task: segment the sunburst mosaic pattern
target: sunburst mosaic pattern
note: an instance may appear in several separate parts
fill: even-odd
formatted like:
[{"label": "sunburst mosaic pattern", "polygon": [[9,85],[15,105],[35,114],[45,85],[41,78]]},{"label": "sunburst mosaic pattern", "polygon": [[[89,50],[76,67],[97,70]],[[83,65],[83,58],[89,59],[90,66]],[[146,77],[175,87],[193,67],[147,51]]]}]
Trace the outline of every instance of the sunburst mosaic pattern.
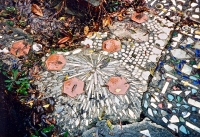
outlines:
[{"label": "sunburst mosaic pattern", "polygon": [[[162,54],[162,50],[166,44],[170,34],[171,29],[161,25],[159,20],[167,21],[165,20],[151,15],[147,23],[142,24],[143,29],[138,29],[139,36],[137,34],[137,30],[135,30],[132,40],[122,40],[121,49],[115,52],[109,52],[102,50],[102,45],[103,41],[116,38],[117,34],[107,33],[108,32],[103,33],[97,32],[87,38],[81,43],[84,45],[90,45],[90,48],[77,49],[70,52],[59,52],[56,54],[61,54],[66,60],[66,65],[59,71],[49,71],[47,70],[41,73],[42,78],[35,82],[39,90],[44,92],[44,97],[54,97],[56,101],[55,111],[53,114],[57,119],[57,124],[63,128],[61,129],[66,129],[74,134],[78,133],[77,130],[84,131],[91,122],[101,116],[104,110],[105,114],[111,116],[113,121],[119,119],[133,121],[137,120],[140,116],[141,111],[141,101],[143,93],[147,90],[147,85],[149,77],[155,68],[157,62]],[[146,38],[142,40],[138,40],[141,34],[144,34],[146,30],[152,33]],[[84,87],[79,87],[78,81],[84,82]],[[67,86],[63,85],[64,81],[67,81],[70,79]],[[154,30],[155,26],[159,26],[160,31]],[[174,26],[168,20],[166,24]],[[48,57],[48,56],[43,58],[44,62]],[[63,93],[63,89],[67,89],[65,93]],[[69,94],[66,92],[73,92],[73,94]],[[155,40],[157,44],[153,44]],[[73,83],[71,86],[69,83]],[[77,90],[78,86],[80,90]],[[76,81],[75,83],[72,79]]]}]

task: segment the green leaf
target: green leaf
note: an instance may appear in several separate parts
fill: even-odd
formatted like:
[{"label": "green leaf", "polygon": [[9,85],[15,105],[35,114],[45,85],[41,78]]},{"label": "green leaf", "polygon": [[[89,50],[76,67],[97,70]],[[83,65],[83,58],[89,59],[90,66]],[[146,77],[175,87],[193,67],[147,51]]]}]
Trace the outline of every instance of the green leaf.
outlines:
[{"label": "green leaf", "polygon": [[14,22],[10,20],[6,21],[7,24],[11,26],[15,25],[14,24]]},{"label": "green leaf", "polygon": [[12,85],[9,85],[7,89],[10,91],[12,89]]},{"label": "green leaf", "polygon": [[25,88],[28,89],[29,88],[29,84],[25,84]]},{"label": "green leaf", "polygon": [[36,135],[37,135],[38,137],[39,133],[36,129],[35,134]]},{"label": "green leaf", "polygon": [[5,71],[1,72],[5,75],[7,75],[7,73]]},{"label": "green leaf", "polygon": [[68,133],[69,134],[67,130],[63,135],[63,137],[68,137]]},{"label": "green leaf", "polygon": [[5,80],[4,82],[8,83],[12,82],[12,80]]},{"label": "green leaf", "polygon": [[15,7],[11,6],[13,7],[6,7],[6,11],[13,12],[15,11]]},{"label": "green leaf", "polygon": [[32,134],[30,137],[39,137],[37,136]]},{"label": "green leaf", "polygon": [[19,80],[23,81],[28,80],[25,76],[24,78],[19,78]]},{"label": "green leaf", "polygon": [[20,81],[16,81],[14,82],[18,85],[22,83]]},{"label": "green leaf", "polygon": [[51,132],[54,127],[54,125],[50,125],[47,127],[42,129],[42,132],[46,133]]},{"label": "green leaf", "polygon": [[18,74],[18,70],[16,69],[12,69],[13,79],[16,80]]}]

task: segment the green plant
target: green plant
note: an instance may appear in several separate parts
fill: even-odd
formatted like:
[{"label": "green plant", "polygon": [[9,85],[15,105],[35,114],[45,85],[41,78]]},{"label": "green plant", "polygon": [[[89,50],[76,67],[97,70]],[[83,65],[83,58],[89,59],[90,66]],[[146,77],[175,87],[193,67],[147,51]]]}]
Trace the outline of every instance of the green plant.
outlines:
[{"label": "green plant", "polygon": [[4,9],[8,12],[12,13],[16,12],[16,11],[15,7],[11,6],[12,7],[7,7]]},{"label": "green plant", "polygon": [[52,124],[50,125],[49,125],[46,127],[35,131],[35,133],[31,134],[31,136],[29,137],[40,137],[39,132],[40,131],[42,131],[43,134],[50,133],[48,132],[54,131],[52,130],[56,127]]},{"label": "green plant", "polygon": [[63,137],[68,137],[69,134],[67,130],[63,135]]},{"label": "green plant", "polygon": [[23,72],[20,76],[21,71],[20,73],[17,69],[12,69],[11,72],[11,77],[9,77],[6,73],[6,76],[10,79],[6,80],[5,79],[7,89],[9,90],[7,91],[11,91],[12,89],[16,89],[17,93],[25,95],[29,94],[28,93],[27,91],[30,85],[29,82],[28,78],[25,77]]}]

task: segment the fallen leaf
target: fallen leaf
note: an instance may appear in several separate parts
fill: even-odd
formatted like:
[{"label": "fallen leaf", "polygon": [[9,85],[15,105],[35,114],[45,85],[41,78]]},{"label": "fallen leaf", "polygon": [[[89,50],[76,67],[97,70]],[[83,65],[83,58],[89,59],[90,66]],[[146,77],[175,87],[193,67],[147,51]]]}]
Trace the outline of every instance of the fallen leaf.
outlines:
[{"label": "fallen leaf", "polygon": [[67,36],[63,38],[58,41],[58,44],[61,44],[66,42],[70,40],[71,38],[68,36]]},{"label": "fallen leaf", "polygon": [[113,129],[112,124],[110,121],[111,120],[106,120],[107,125],[110,129],[111,131]]},{"label": "fallen leaf", "polygon": [[153,67],[151,67],[150,69],[150,73],[153,77],[154,73],[154,72],[156,68],[156,67],[151,68]]},{"label": "fallen leaf", "polygon": [[45,108],[48,108],[50,105],[51,104],[47,104],[42,106]]},{"label": "fallen leaf", "polygon": [[32,100],[26,103],[24,103],[30,105],[31,108],[33,105],[34,100]]},{"label": "fallen leaf", "polygon": [[104,27],[109,26],[111,24],[111,20],[110,16],[108,16],[102,19],[103,28]]},{"label": "fallen leaf", "polygon": [[84,33],[86,36],[89,32],[89,28],[90,27],[86,26],[84,28]]},{"label": "fallen leaf", "polygon": [[67,74],[64,79],[66,81],[67,81],[69,76],[67,75],[69,74]]},{"label": "fallen leaf", "polygon": [[40,7],[36,4],[32,4],[31,9],[31,11],[35,14],[39,16],[43,16],[43,13]]},{"label": "fallen leaf", "polygon": [[102,120],[105,115],[106,111],[105,113],[106,107],[104,106],[102,111],[99,117],[98,116],[99,120]]},{"label": "fallen leaf", "polygon": [[123,17],[121,13],[118,15],[118,20],[121,21],[123,20]]}]

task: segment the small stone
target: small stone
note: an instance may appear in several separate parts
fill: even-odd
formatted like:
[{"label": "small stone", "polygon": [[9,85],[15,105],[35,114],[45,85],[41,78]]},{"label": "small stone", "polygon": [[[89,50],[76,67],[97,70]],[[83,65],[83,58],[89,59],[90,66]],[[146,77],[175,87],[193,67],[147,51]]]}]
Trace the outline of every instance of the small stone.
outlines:
[{"label": "small stone", "polygon": [[146,100],[145,99],[143,107],[144,106],[146,109],[148,106],[148,104]]},{"label": "small stone", "polygon": [[152,48],[153,53],[160,55],[162,51],[162,50],[159,49],[154,47],[153,50]]},{"label": "small stone", "polygon": [[33,46],[32,47],[34,51],[38,51],[42,50],[42,45],[37,43],[33,43]]},{"label": "small stone", "polygon": [[174,98],[174,96],[170,94],[167,95],[169,101],[172,101]]},{"label": "small stone", "polygon": [[156,39],[155,44],[161,47],[163,47],[165,44],[163,40],[157,40]]},{"label": "small stone", "polygon": [[175,115],[173,115],[170,119],[169,121],[172,123],[176,123],[180,121],[179,120],[177,116]]},{"label": "small stone", "polygon": [[197,90],[196,89],[192,89],[192,94],[198,93],[197,92]]},{"label": "small stone", "polygon": [[56,108],[56,113],[58,113],[58,114],[63,111],[64,107],[62,106],[60,106]]},{"label": "small stone", "polygon": [[159,102],[158,107],[162,109],[163,108],[163,104],[161,102],[160,104]]},{"label": "small stone", "polygon": [[183,98],[179,96],[177,96],[177,102],[181,102]]},{"label": "small stone", "polygon": [[2,51],[0,48],[0,54],[2,52],[6,54],[7,53],[9,53],[9,51],[6,46]]},{"label": "small stone", "polygon": [[192,107],[192,111],[196,111],[198,109],[196,107]]},{"label": "small stone", "polygon": [[180,122],[185,122],[185,120],[181,117],[179,117]]},{"label": "small stone", "polygon": [[148,80],[150,73],[149,71],[145,71],[142,73],[142,77],[146,80]]},{"label": "small stone", "polygon": [[200,41],[196,42],[196,43],[193,48],[198,49],[200,49]]},{"label": "small stone", "polygon": [[92,46],[93,42],[91,39],[86,38],[85,40],[81,42],[81,44],[85,45],[89,45]]},{"label": "small stone", "polygon": [[198,19],[199,19],[199,15],[194,15],[196,14],[192,15],[193,18]]},{"label": "small stone", "polygon": [[191,2],[191,7],[199,6],[198,5],[198,4],[193,2],[192,4]]},{"label": "small stone", "polygon": [[188,75],[190,75],[192,70],[192,67],[189,66],[185,64],[184,65],[181,71],[182,72]]},{"label": "small stone", "polygon": [[173,69],[174,68],[168,65],[164,65],[164,69],[168,72],[172,71]]},{"label": "small stone", "polygon": [[150,61],[153,62],[157,62],[157,57],[159,56],[155,55],[150,55],[149,58]]},{"label": "small stone", "polygon": [[148,108],[148,114],[152,116],[152,118],[153,116],[154,118],[153,113],[151,108]]},{"label": "small stone", "polygon": [[186,130],[185,126],[181,125],[179,129],[181,129],[179,130],[185,134],[187,134],[187,130]]},{"label": "small stone", "polygon": [[168,128],[169,128],[174,131],[178,133],[178,126],[174,124],[168,124]]},{"label": "small stone", "polygon": [[192,129],[198,132],[199,134],[200,132],[200,128],[192,124],[187,121],[186,120],[186,125]]},{"label": "small stone", "polygon": [[72,51],[72,54],[77,54],[81,52],[83,50],[81,49],[74,49],[76,50]]},{"label": "small stone", "polygon": [[140,133],[146,135],[147,137],[151,137],[151,134],[150,136],[149,130],[142,130],[144,131],[140,131]]},{"label": "small stone", "polygon": [[175,50],[171,50],[172,55],[176,58],[179,59],[181,59],[190,58],[189,54],[188,56],[187,54],[184,50],[178,49],[173,49]]},{"label": "small stone", "polygon": [[194,36],[196,39],[200,39],[200,35],[196,35]]},{"label": "small stone", "polygon": [[159,39],[163,39],[163,40],[167,39],[168,35],[164,33],[160,33],[158,36]]},{"label": "small stone", "polygon": [[185,112],[182,112],[183,117],[185,118],[189,117],[191,113],[189,112],[183,111]]},{"label": "small stone", "polygon": [[185,91],[185,96],[186,96],[192,92],[190,91]]},{"label": "small stone", "polygon": [[164,117],[162,118],[163,122],[167,123],[169,121]]}]

